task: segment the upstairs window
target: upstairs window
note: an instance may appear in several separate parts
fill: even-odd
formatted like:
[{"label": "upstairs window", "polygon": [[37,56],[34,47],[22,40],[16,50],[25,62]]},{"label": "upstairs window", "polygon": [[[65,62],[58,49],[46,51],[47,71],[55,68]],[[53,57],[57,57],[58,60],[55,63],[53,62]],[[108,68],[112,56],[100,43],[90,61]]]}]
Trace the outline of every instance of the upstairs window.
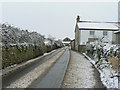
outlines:
[{"label": "upstairs window", "polygon": [[106,36],[108,35],[108,32],[107,31],[103,31],[103,35]]},{"label": "upstairs window", "polygon": [[95,31],[90,31],[90,35],[95,35]]}]

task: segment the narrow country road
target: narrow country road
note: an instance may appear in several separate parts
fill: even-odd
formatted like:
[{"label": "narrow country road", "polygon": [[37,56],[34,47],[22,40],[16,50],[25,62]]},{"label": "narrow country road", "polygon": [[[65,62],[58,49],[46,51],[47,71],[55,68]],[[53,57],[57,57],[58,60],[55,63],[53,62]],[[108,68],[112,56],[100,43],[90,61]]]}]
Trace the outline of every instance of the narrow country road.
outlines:
[{"label": "narrow country road", "polygon": [[62,50],[62,48],[57,50],[56,51],[49,55],[40,59],[41,60],[38,60],[25,67],[18,70],[14,72],[9,75],[6,75],[2,77],[2,87],[4,88],[8,87],[11,83],[13,83],[17,80],[24,76],[28,73],[30,72],[40,65],[41,65],[52,57],[54,56]]},{"label": "narrow country road", "polygon": [[68,65],[70,55],[69,50],[68,48],[67,48],[64,53],[57,61],[53,66],[46,74],[46,75],[43,76],[45,77],[40,77],[29,86],[29,88],[60,88],[63,80],[64,78],[65,73]]},{"label": "narrow country road", "polygon": [[100,76],[98,72],[93,66],[84,56],[77,52],[71,50],[67,47],[65,47],[57,50],[49,55],[46,56],[40,59],[21,69],[3,77],[3,88],[105,88],[104,86],[100,80]]},{"label": "narrow country road", "polygon": [[73,51],[71,51],[71,55],[69,64],[67,70],[63,83],[61,87],[64,88],[105,88],[100,79],[100,76],[98,72],[88,60],[82,55],[77,52]]}]

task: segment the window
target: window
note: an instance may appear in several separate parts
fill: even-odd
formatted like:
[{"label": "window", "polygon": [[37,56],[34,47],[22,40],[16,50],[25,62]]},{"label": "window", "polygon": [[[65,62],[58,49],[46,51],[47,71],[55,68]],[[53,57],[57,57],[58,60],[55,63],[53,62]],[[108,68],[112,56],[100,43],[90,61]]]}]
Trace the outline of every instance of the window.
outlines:
[{"label": "window", "polygon": [[94,35],[95,33],[95,31],[90,31],[90,35]]},{"label": "window", "polygon": [[108,35],[108,32],[107,31],[103,31],[103,35],[106,36]]}]

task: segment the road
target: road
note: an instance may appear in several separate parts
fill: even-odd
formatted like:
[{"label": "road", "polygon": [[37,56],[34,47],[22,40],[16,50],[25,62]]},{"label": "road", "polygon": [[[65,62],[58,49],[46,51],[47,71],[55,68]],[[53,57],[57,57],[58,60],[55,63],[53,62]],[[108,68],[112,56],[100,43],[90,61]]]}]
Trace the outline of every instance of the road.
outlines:
[{"label": "road", "polygon": [[40,76],[36,81],[32,83],[32,86],[31,84],[29,88],[60,88],[63,80],[64,78],[64,77],[67,67],[69,60],[70,54],[68,49],[67,48],[63,55],[59,58],[52,68],[48,71],[46,75],[43,75],[45,76],[41,78]]},{"label": "road", "polygon": [[70,60],[66,74],[63,82],[61,87],[64,88],[105,88],[105,87],[102,83],[100,79],[100,75],[96,68],[89,62],[91,61],[89,61],[81,54],[77,52],[71,50],[70,54],[71,52]]},{"label": "road", "polygon": [[26,67],[25,67],[14,72],[9,75],[7,75],[3,77],[2,78],[2,87],[4,88],[8,86],[15,81],[26,74],[34,69],[38,66],[40,65],[55,55],[63,49],[59,49],[57,50],[51,54],[47,56],[42,58],[39,60],[38,60],[31,64]]},{"label": "road", "polygon": [[68,46],[57,50],[49,55],[46,56],[34,62],[29,65],[14,72],[9,75],[7,75],[2,78],[3,80],[3,88],[85,88],[83,87],[90,88],[105,88],[101,81],[100,82],[100,77],[99,73],[87,59],[82,55],[74,51],[69,50]]}]

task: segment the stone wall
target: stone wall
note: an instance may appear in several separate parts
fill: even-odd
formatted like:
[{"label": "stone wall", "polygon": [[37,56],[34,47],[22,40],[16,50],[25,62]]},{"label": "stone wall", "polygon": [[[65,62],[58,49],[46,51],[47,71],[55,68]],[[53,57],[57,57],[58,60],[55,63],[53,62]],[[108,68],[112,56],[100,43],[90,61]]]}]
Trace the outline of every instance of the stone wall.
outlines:
[{"label": "stone wall", "polygon": [[86,51],[86,45],[79,45],[79,52],[81,53],[85,53]]},{"label": "stone wall", "polygon": [[77,24],[76,23],[75,32],[75,50],[78,51],[79,49],[79,45],[80,35],[79,37],[80,32]]},{"label": "stone wall", "polygon": [[74,50],[75,50],[75,40],[72,40],[71,43],[71,49]]}]

